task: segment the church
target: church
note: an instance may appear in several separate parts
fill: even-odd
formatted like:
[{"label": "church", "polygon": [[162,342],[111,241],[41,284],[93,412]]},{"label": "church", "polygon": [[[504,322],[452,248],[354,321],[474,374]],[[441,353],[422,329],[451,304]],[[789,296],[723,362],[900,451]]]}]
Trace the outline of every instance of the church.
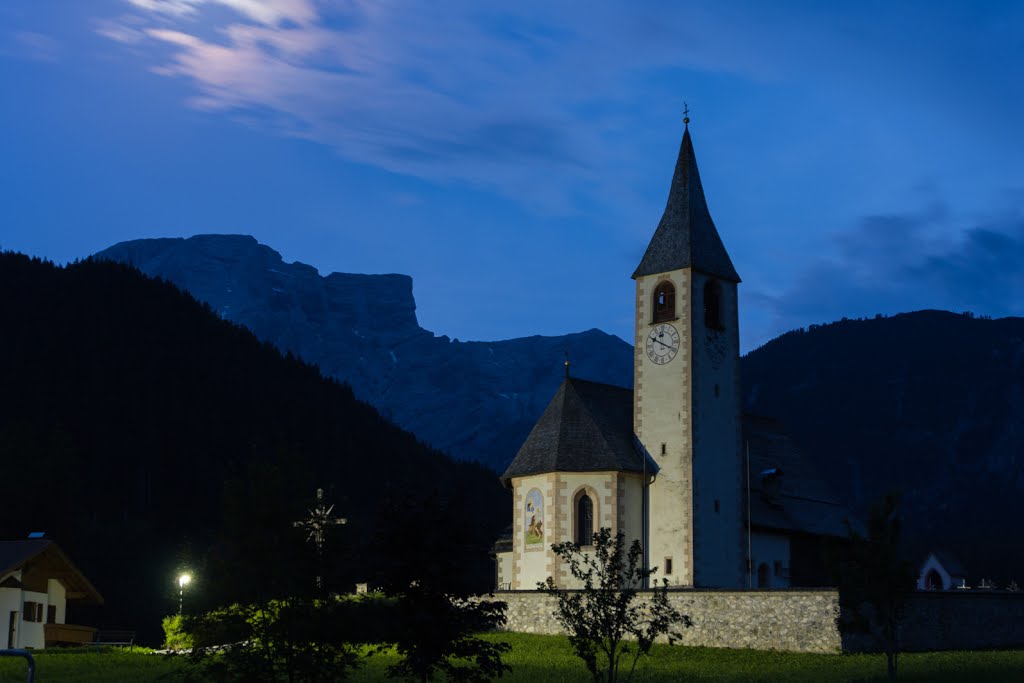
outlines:
[{"label": "church", "polygon": [[684,117],[684,132],[664,213],[635,272],[634,385],[632,390],[571,377],[567,361],[565,379],[501,478],[513,494],[512,534],[496,546],[497,587],[506,590],[533,590],[550,575],[559,587],[574,587],[568,568],[551,550],[552,544],[570,540],[585,548],[603,526],[642,543],[645,566],[658,568],[654,578],[680,588],[780,588],[829,585],[822,554],[827,539],[846,537],[847,510],[820,479],[776,421],[742,413],[738,317],[738,275],[708,210],[688,125]]}]

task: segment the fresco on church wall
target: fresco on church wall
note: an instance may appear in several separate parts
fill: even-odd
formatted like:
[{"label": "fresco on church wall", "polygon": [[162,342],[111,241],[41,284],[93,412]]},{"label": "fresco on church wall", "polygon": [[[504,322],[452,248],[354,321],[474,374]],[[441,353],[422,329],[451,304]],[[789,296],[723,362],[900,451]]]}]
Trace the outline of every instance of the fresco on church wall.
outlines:
[{"label": "fresco on church wall", "polygon": [[543,545],[543,530],[544,518],[542,493],[537,489],[531,489],[526,497],[525,510],[525,543],[528,545]]}]

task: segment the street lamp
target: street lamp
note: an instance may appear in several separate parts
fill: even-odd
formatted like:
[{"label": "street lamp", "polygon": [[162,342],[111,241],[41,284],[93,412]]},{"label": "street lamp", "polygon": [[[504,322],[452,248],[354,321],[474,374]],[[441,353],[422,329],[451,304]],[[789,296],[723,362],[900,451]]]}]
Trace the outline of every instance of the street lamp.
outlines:
[{"label": "street lamp", "polygon": [[179,615],[182,614],[183,602],[183,597],[184,587],[188,585],[191,581],[191,575],[187,573],[182,573],[177,577],[177,582],[179,586]]}]

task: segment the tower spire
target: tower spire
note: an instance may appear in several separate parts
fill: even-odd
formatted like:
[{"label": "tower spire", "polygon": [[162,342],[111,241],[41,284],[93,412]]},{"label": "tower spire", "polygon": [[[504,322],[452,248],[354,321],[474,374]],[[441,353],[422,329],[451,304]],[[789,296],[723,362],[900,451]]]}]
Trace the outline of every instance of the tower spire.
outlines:
[{"label": "tower spire", "polygon": [[663,216],[638,267],[633,274],[633,278],[685,268],[691,268],[735,283],[740,280],[711,218],[702,186],[688,126],[688,105],[684,110],[684,132]]}]

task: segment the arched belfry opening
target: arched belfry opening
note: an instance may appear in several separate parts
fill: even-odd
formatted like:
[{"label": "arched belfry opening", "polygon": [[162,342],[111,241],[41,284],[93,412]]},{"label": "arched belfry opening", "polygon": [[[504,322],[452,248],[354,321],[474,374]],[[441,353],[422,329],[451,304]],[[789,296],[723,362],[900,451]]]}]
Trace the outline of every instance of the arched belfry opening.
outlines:
[{"label": "arched belfry opening", "polygon": [[671,282],[667,281],[663,281],[656,286],[653,295],[653,315],[652,322],[656,323],[675,319],[675,288]]},{"label": "arched belfry opening", "polygon": [[716,279],[709,279],[704,286],[704,315],[706,328],[716,330],[720,330],[724,329],[724,318],[722,310],[722,286]]}]

